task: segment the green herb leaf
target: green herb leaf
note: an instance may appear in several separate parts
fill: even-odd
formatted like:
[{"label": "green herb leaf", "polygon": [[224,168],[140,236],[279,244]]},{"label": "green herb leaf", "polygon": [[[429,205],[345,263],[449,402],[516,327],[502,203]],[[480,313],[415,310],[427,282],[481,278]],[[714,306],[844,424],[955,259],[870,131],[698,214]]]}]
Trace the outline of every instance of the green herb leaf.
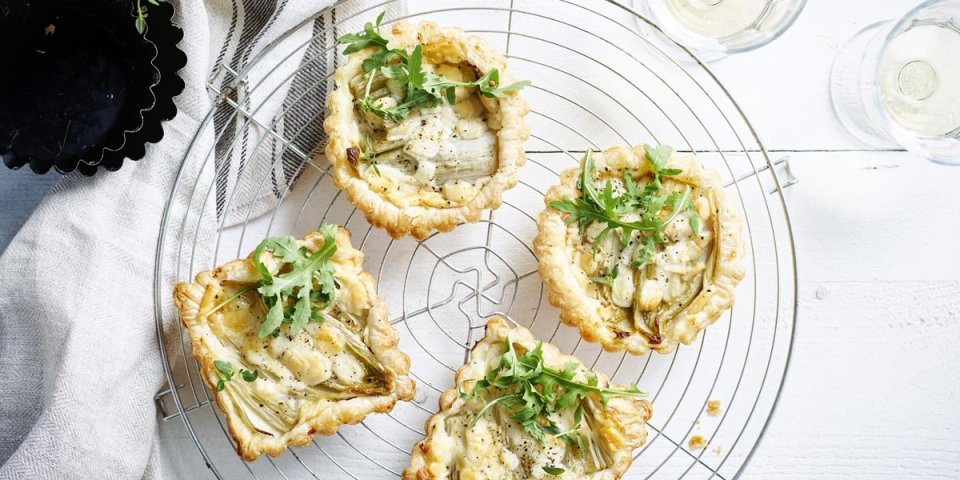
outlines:
[{"label": "green herb leaf", "polygon": [[302,287],[298,293],[299,298],[296,304],[293,316],[292,315],[290,327],[291,332],[297,332],[307,324],[312,314],[310,298],[308,289]]},{"label": "green herb leaf", "polygon": [[216,370],[223,374],[226,380],[230,380],[234,372],[232,364],[228,362],[219,360],[215,360],[214,363]]},{"label": "green herb leaf", "polygon": [[[274,333],[283,323],[290,323],[290,333],[297,334],[309,321],[318,316],[314,310],[316,303],[322,309],[329,305],[335,298],[336,290],[332,269],[328,263],[336,251],[335,236],[337,227],[330,225],[321,226],[324,244],[318,251],[311,253],[297,246],[296,240],[291,237],[273,237],[265,239],[254,251],[251,259],[261,276],[257,289],[269,310],[259,332],[260,338]],[[276,274],[271,273],[261,260],[262,252],[269,250],[282,261]]]},{"label": "green herb leaf", "polygon": [[604,276],[600,277],[591,277],[591,280],[597,283],[606,284],[612,284],[617,277],[619,273],[619,262],[612,269],[608,269]]},{"label": "green herb leaf", "polygon": [[[507,94],[521,89],[530,84],[529,81],[516,82],[505,87],[499,86],[499,72],[495,69],[490,70],[474,82],[455,82],[423,69],[423,45],[417,45],[412,52],[394,48],[380,32],[380,27],[384,14],[380,13],[375,24],[367,22],[363,32],[343,35],[338,39],[339,43],[347,45],[342,53],[346,55],[375,46],[375,51],[363,61],[363,69],[367,78],[368,88],[363,97],[356,99],[359,108],[394,122],[402,121],[414,108],[431,107],[445,101],[451,104],[456,102],[456,87],[477,87],[481,94],[490,97],[503,97]],[[403,87],[406,94],[396,107],[380,108],[370,98],[369,86],[374,78],[378,74],[394,80]]]},{"label": "green herb leaf", "polygon": [[694,205],[691,201],[688,206],[687,215],[688,222],[694,235],[700,235],[700,231],[701,219],[697,211],[694,207]]},{"label": "green herb leaf", "polygon": [[380,33],[379,29],[385,12],[382,12],[377,18],[375,25],[368,22],[364,25],[364,31],[359,33],[350,34],[346,34],[337,39],[338,43],[348,44],[344,51],[344,55],[348,55],[357,51],[374,46],[381,47],[386,49],[388,42]]},{"label": "green herb leaf", "polygon": [[[673,152],[671,147],[662,145],[657,147],[645,145],[645,157],[650,167],[653,179],[640,187],[629,170],[624,172],[624,186],[622,194],[615,195],[612,182],[608,180],[601,188],[595,183],[596,167],[591,151],[586,151],[577,185],[582,195],[578,198],[568,198],[550,203],[550,207],[567,214],[566,221],[568,225],[576,223],[581,234],[595,221],[606,225],[593,241],[596,250],[606,236],[619,229],[621,242],[626,245],[632,242],[639,242],[632,265],[639,268],[653,260],[659,244],[665,243],[661,232],[680,214],[685,212],[692,228],[699,230],[699,218],[694,219],[691,215],[690,188],[686,188],[683,192],[662,193],[662,177],[670,177],[682,174],[682,169],[664,168]],[[602,277],[592,277],[593,282],[611,284],[611,277],[607,274]],[[623,216],[636,213],[641,219],[633,221],[624,221]],[[664,210],[668,212],[664,219]]]},{"label": "green herb leaf", "polygon": [[507,93],[519,90],[531,84],[531,81],[524,81],[516,82],[508,86],[499,88],[499,73],[497,69],[492,69],[475,82],[478,86],[481,93],[488,97],[495,97],[500,98],[505,97]]},{"label": "green herb leaf", "polygon": [[[215,388],[218,392],[224,390],[226,382],[231,381],[234,374],[234,368],[230,362],[218,360],[214,360],[214,365],[216,370],[217,380]],[[243,369],[240,369],[240,376],[247,382],[252,382],[256,380],[258,376],[258,371],[251,371]]]},{"label": "green herb leaf", "polygon": [[[148,18],[147,7],[141,4],[141,0],[137,0],[135,6],[135,27],[138,33],[142,35],[146,32],[147,24],[146,19]],[[156,0],[147,0],[152,5],[159,6]]]},{"label": "green herb leaf", "polygon": [[391,65],[385,65],[380,68],[380,72],[386,77],[395,81],[400,84],[405,84],[410,82],[406,69],[401,65],[393,64]]},{"label": "green herb leaf", "polygon": [[655,147],[645,144],[644,147],[646,157],[655,171],[659,171],[663,169],[673,152],[673,150],[670,146],[662,145]]},{"label": "green herb leaf", "polygon": [[[646,395],[637,389],[635,385],[625,390],[600,387],[598,377],[588,370],[583,370],[575,363],[567,363],[562,370],[552,369],[544,365],[542,343],[538,343],[533,350],[518,356],[510,340],[506,338],[498,365],[489,370],[483,378],[477,380],[471,393],[461,392],[463,398],[482,399],[486,402],[471,421],[471,427],[491,409],[498,405],[507,409],[514,420],[518,422],[526,433],[541,443],[545,443],[547,434],[567,439],[580,429],[580,422],[583,417],[582,405],[591,393],[598,394],[604,403],[610,398],[621,396],[641,397]],[[569,432],[561,432],[553,420],[554,415],[574,407],[576,424]],[[493,399],[487,400],[486,393],[494,393]],[[577,380],[578,373],[584,381]]]},{"label": "green herb leaf", "polygon": [[422,69],[422,45],[417,45],[409,57],[407,63],[408,81],[415,87],[423,88],[423,84],[426,79],[426,76]]},{"label": "green herb leaf", "polygon": [[565,472],[565,469],[563,468],[551,466],[543,466],[543,470],[547,473],[551,475],[559,475]]},{"label": "green herb leaf", "polygon": [[273,298],[273,303],[270,307],[264,321],[261,326],[261,329],[258,334],[261,338],[278,330],[284,319],[284,312],[283,303]]},{"label": "green herb leaf", "polygon": [[641,268],[652,260],[657,251],[655,238],[651,236],[648,236],[643,238],[643,245],[639,247],[633,261],[633,266],[636,268]]}]

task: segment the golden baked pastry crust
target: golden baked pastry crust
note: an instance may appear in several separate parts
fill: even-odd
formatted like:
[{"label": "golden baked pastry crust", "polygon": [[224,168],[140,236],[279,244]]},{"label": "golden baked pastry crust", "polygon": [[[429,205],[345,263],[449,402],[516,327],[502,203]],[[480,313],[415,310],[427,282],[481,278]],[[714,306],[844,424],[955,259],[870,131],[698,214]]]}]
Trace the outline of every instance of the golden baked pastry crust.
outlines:
[{"label": "golden baked pastry crust", "polygon": [[[400,238],[409,234],[418,239],[424,239],[435,231],[444,232],[452,230],[461,222],[472,223],[478,220],[484,210],[499,208],[503,192],[517,185],[518,170],[526,161],[523,144],[529,136],[529,128],[523,120],[529,109],[527,102],[514,91],[502,98],[485,100],[498,105],[491,115],[499,115],[501,128],[496,131],[498,167],[495,173],[487,179],[474,197],[462,204],[443,208],[420,205],[397,205],[377,191],[349,161],[347,149],[363,144],[354,96],[349,87],[349,80],[362,73],[362,61],[371,55],[373,49],[369,48],[349,55],[347,64],[336,70],[334,77],[337,88],[330,94],[328,102],[330,113],[323,125],[329,139],[325,152],[332,165],[333,182],[346,193],[351,203],[361,210],[372,225],[383,228],[394,238]],[[404,20],[393,23],[388,36],[395,47],[411,50],[418,44],[424,44],[423,54],[425,63],[469,63],[484,73],[494,68],[499,70],[501,86],[515,82],[506,69],[506,59],[490,48],[482,38],[465,34],[461,29],[452,27],[441,28],[431,21],[413,25]]]},{"label": "golden baked pastry crust", "polygon": [[[450,467],[458,458],[454,440],[447,428],[447,419],[455,415],[476,413],[479,400],[460,397],[459,390],[467,391],[469,381],[483,378],[489,368],[496,365],[503,351],[504,342],[508,337],[513,344],[529,351],[535,348],[538,341],[527,328],[514,327],[501,317],[494,317],[487,324],[485,337],[472,348],[469,361],[458,369],[455,378],[456,387],[444,391],[440,398],[440,410],[425,423],[426,438],[414,445],[410,465],[403,471],[403,480],[436,480],[449,478]],[[605,408],[600,408],[599,400],[592,395],[589,401],[595,416],[592,426],[597,429],[597,436],[611,453],[611,467],[579,477],[573,470],[552,478],[565,479],[579,478],[593,480],[611,480],[620,478],[631,465],[633,449],[643,445],[647,438],[646,423],[652,415],[651,403],[643,398],[613,397]],[[581,369],[587,369],[576,357],[562,354],[554,345],[543,343],[543,358],[545,367],[560,369],[571,362]],[[486,480],[491,471],[475,466],[458,470],[460,480]],[[600,372],[595,372],[601,387],[609,386],[609,380]],[[503,478],[525,478],[507,476]]]},{"label": "golden baked pastry crust", "polygon": [[[653,342],[633,328],[610,320],[623,317],[623,309],[599,293],[600,289],[590,278],[598,273],[585,271],[575,258],[583,247],[583,241],[576,225],[565,225],[566,214],[550,207],[550,202],[581,196],[576,184],[582,168],[572,168],[562,173],[559,184],[549,188],[545,198],[546,207],[538,217],[538,233],[533,244],[539,260],[539,273],[549,289],[549,302],[561,310],[560,319],[566,324],[578,328],[584,340],[600,343],[607,351],[626,351],[638,355],[653,350],[663,353],[671,353],[680,343],[691,344],[697,337],[699,332],[711,324],[734,303],[734,290],[744,275],[743,265],[744,247],[742,235],[744,221],[721,187],[719,173],[705,169],[695,156],[683,156],[673,153],[665,167],[682,169],[682,173],[667,180],[694,186],[709,200],[715,247],[712,281],[704,284],[692,302],[671,318],[659,321],[659,341]],[[631,148],[616,146],[606,151],[600,159],[595,156],[598,171],[622,176],[625,167],[635,175],[649,174],[650,169],[642,146]]]},{"label": "golden baked pastry crust", "polygon": [[[382,378],[385,394],[366,396],[361,394],[345,399],[311,398],[304,394],[295,399],[284,387],[294,380],[273,376],[261,369],[259,378],[249,385],[258,395],[286,401],[288,407],[297,403],[296,418],[289,430],[275,434],[258,430],[231,390],[244,382],[237,374],[222,392],[216,391],[217,375],[214,360],[232,360],[235,367],[244,367],[251,356],[269,352],[271,337],[260,339],[257,334],[265,313],[256,290],[249,291],[222,308],[216,309],[219,302],[242,289],[256,283],[261,278],[250,258],[231,261],[212,271],[200,272],[193,283],[178,283],[174,291],[174,303],[191,340],[193,355],[200,366],[203,379],[214,394],[214,399],[226,418],[230,434],[235,441],[238,454],[245,460],[253,462],[262,452],[276,457],[288,446],[303,446],[310,442],[313,435],[332,435],[342,424],[355,424],[371,413],[383,413],[391,410],[397,400],[411,400],[416,387],[409,375],[409,358],[398,349],[398,335],[388,321],[386,305],[376,293],[373,277],[362,270],[363,253],[352,247],[348,230],[340,228],[336,236],[337,251],[330,260],[338,287],[334,307],[366,321],[360,335],[372,354],[383,367]],[[338,331],[328,323],[338,321],[329,319],[319,324],[311,322],[300,334],[310,331],[314,339],[338,338]],[[297,243],[314,253],[324,244],[321,233],[313,232]],[[278,263],[269,251],[260,256],[265,264]],[[262,399],[257,415],[264,415],[264,404]],[[288,328],[285,324],[281,329],[282,336],[287,336]],[[266,364],[277,365],[276,359],[265,359]]]}]

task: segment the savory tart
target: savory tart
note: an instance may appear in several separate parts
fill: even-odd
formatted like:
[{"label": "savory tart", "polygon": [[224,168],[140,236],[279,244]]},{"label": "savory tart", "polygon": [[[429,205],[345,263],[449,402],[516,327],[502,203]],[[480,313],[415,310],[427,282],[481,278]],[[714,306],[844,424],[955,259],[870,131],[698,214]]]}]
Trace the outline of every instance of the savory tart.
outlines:
[{"label": "savory tart", "polygon": [[253,462],[262,452],[277,457],[288,445],[303,446],[316,434],[331,435],[342,425],[357,423],[370,413],[390,411],[397,400],[411,400],[416,386],[408,375],[410,359],[397,348],[399,337],[388,321],[386,305],[377,295],[372,277],[362,270],[363,254],[352,247],[348,230],[326,226],[298,241],[290,237],[266,238],[248,258],[231,261],[212,271],[200,272],[193,283],[178,283],[173,298],[189,336],[205,382],[213,390],[216,403],[225,415],[240,456]]},{"label": "savory tart", "polygon": [[635,385],[610,387],[604,374],[590,371],[575,357],[562,354],[555,346],[538,341],[525,327],[512,328],[503,318],[495,317],[487,324],[485,337],[472,349],[469,361],[458,370],[455,378],[456,388],[447,390],[440,396],[440,410],[425,423],[426,438],[414,446],[410,465],[403,471],[403,480],[459,479],[467,480],[551,478],[566,479],[618,479],[625,473],[632,461],[632,450],[644,444],[647,436],[645,425],[652,413],[651,406]]},{"label": "savory tart", "polygon": [[606,350],[642,354],[652,349],[665,354],[675,349],[679,343],[689,344],[734,303],[734,289],[744,275],[743,264],[742,218],[724,193],[718,172],[704,169],[697,157],[676,155],[668,146],[614,147],[603,153],[587,152],[580,167],[567,170],[561,175],[560,184],[550,188],[545,198],[546,208],[538,218],[538,233],[534,243],[542,279],[548,285],[550,302],[561,309],[561,321],[578,328],[584,340],[600,343]]},{"label": "savory tart", "polygon": [[467,35],[459,28],[441,28],[429,21],[414,25],[404,21],[395,22],[387,33],[379,31],[382,14],[375,24],[367,23],[364,32],[342,36],[338,41],[346,46],[347,63],[335,71],[336,90],[329,96],[329,115],[323,124],[329,139],[325,152],[332,165],[332,178],[371,224],[386,229],[394,239],[410,234],[421,240],[434,231],[450,231],[460,222],[477,222],[483,210],[499,207],[504,191],[516,185],[518,169],[526,160],[523,144],[530,134],[523,117],[530,111],[527,103],[516,92],[530,82],[514,82],[506,69],[506,60],[478,37]]}]

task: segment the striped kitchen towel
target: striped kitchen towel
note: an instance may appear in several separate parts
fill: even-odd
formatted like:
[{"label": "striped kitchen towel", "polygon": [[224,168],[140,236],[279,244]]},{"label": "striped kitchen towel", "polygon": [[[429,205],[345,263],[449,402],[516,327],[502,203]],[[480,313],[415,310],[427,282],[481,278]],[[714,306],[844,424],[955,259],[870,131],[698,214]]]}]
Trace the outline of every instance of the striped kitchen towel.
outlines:
[{"label": "striped kitchen towel", "polygon": [[[181,45],[189,60],[181,74],[187,87],[176,100],[179,114],[165,125],[164,140],[149,147],[144,160],[127,163],[120,171],[88,177],[68,175],[50,192],[0,258],[0,390],[0,479],[200,478],[208,475],[196,448],[184,433],[160,440],[154,396],[164,383],[163,363],[158,350],[153,274],[161,217],[168,202],[172,210],[188,212],[184,228],[172,227],[163,234],[209,243],[217,230],[269,210],[303,169],[305,160],[324,145],[322,126],[326,87],[321,83],[335,66],[334,40],[340,33],[332,26],[375,2],[353,1],[324,12],[333,0],[178,0],[176,20],[186,33]],[[343,25],[353,29],[376,15],[365,12]],[[192,188],[176,188],[178,177],[191,179]],[[204,208],[206,195],[214,195],[216,208]],[[160,292],[160,308],[169,308],[169,300]],[[188,151],[203,158],[183,162]]]}]

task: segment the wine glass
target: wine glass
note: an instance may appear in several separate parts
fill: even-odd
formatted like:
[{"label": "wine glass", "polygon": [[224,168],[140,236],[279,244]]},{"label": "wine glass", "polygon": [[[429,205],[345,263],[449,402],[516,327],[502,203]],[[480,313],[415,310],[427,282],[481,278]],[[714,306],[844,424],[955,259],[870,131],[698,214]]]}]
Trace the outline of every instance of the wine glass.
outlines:
[{"label": "wine glass", "polygon": [[805,0],[633,0],[633,7],[658,25],[668,37],[695,52],[701,59],[709,61],[721,58],[729,54],[748,51],[766,44],[780,36],[795,20],[805,5]]},{"label": "wine glass", "polygon": [[933,161],[946,164],[960,165],[960,0],[930,0],[921,4],[899,19],[879,22],[865,28],[854,36],[839,53],[833,65],[830,88],[834,112],[845,128],[862,143],[877,147],[902,146]]}]

